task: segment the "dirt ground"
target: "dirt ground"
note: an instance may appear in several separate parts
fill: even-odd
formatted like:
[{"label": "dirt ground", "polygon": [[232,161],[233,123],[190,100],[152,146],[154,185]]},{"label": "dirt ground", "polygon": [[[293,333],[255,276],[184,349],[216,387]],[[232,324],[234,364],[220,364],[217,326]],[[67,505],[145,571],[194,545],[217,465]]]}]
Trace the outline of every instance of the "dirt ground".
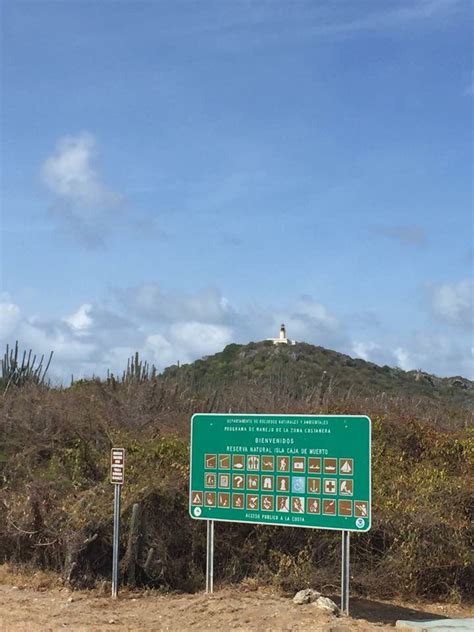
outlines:
[{"label": "dirt ground", "polygon": [[122,591],[117,602],[108,597],[108,586],[101,590],[72,592],[50,577],[35,573],[32,578],[14,574],[0,567],[0,632],[46,632],[69,629],[75,632],[98,631],[205,630],[275,631],[280,630],[326,632],[361,632],[365,630],[392,630],[397,619],[413,619],[442,618],[450,616],[472,616],[472,609],[460,606],[400,604],[355,598],[351,600],[351,617],[336,617],[321,612],[312,604],[296,606],[289,597],[284,597],[268,589],[228,588],[217,590],[214,595],[199,594],[163,594],[157,591]]}]

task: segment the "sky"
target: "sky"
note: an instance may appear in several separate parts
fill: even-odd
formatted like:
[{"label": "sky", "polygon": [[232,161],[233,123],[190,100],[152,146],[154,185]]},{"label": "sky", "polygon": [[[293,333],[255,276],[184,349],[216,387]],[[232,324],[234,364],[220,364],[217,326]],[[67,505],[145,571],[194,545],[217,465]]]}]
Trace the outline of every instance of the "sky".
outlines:
[{"label": "sky", "polygon": [[160,369],[215,353],[231,342],[244,343],[276,336],[283,321],[289,337],[389,366],[474,378],[473,295],[474,291],[473,170],[473,3],[469,0],[319,0],[81,1],[3,0],[1,7],[1,198],[0,349],[15,342],[40,354],[55,350],[50,375],[57,381],[121,371],[134,350]]}]

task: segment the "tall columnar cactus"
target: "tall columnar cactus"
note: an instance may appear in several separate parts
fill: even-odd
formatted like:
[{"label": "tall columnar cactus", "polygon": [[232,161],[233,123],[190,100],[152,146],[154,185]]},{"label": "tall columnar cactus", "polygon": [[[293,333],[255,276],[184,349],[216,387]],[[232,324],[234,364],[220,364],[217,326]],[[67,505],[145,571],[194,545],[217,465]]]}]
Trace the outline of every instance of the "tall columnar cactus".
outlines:
[{"label": "tall columnar cactus", "polygon": [[137,383],[144,382],[154,379],[156,377],[157,373],[155,365],[151,365],[151,367],[147,361],[141,361],[138,350],[127,362],[127,368],[122,375],[122,383],[129,383],[133,382]]},{"label": "tall columnar cactus", "polygon": [[32,354],[31,348],[28,353],[24,350],[20,364],[19,359],[19,346],[17,340],[13,349],[7,343],[5,353],[1,362],[1,381],[6,388],[11,384],[18,386],[22,386],[29,383],[42,384],[45,380],[46,374],[49,368],[53,355],[52,350],[45,365],[45,357],[43,353],[37,364],[37,356]]}]

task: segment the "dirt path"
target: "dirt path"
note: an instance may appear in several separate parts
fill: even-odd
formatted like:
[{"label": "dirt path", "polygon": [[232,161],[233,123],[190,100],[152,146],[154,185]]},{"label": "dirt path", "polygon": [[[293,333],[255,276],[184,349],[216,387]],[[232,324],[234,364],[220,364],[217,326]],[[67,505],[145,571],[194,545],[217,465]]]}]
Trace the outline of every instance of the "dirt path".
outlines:
[{"label": "dirt path", "polygon": [[[255,630],[259,631],[278,630],[329,632],[334,625],[335,632],[360,632],[366,630],[392,630],[396,619],[406,617],[408,612],[412,618],[425,618],[457,613],[430,608],[428,613],[392,604],[353,600],[353,611],[356,618],[337,618],[321,613],[311,604],[300,606],[293,604],[290,598],[285,598],[264,590],[250,592],[228,589],[222,590],[211,596],[200,593],[195,595],[165,595],[149,591],[122,594],[116,602],[92,592],[72,592],[61,588],[44,589],[22,588],[2,585],[0,589],[0,632],[46,632],[69,629],[75,632],[86,631],[142,631],[157,630]],[[366,618],[357,618],[357,611]],[[470,613],[463,611],[465,617]]]}]

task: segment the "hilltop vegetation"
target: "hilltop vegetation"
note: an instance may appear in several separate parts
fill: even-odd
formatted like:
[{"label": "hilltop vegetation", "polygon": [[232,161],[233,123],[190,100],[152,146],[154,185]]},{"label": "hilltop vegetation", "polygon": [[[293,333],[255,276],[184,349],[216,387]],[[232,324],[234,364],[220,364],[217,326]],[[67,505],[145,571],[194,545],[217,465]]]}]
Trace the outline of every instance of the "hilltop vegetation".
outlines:
[{"label": "hilltop vegetation", "polygon": [[[106,380],[81,380],[66,388],[50,388],[42,384],[11,385],[0,398],[0,560],[32,564],[58,571],[71,585],[88,586],[111,575],[112,491],[108,478],[109,449],[119,444],[127,448],[127,476],[123,494],[122,571],[127,582],[191,591],[203,588],[205,564],[205,525],[188,518],[187,507],[189,419],[193,412],[369,413],[373,421],[373,529],[351,538],[352,588],[363,595],[389,597],[395,594],[460,600],[468,597],[473,581],[471,559],[472,525],[471,507],[474,442],[470,425],[472,418],[472,382],[431,378],[432,383],[414,374],[377,366],[310,345],[276,348],[263,342],[244,346],[230,344],[222,353],[183,367],[170,367],[162,375],[150,374],[136,361],[120,380],[110,375]],[[340,538],[337,533],[276,527],[218,524],[216,530],[216,581],[237,582],[246,578],[292,590],[310,585],[338,591]],[[139,503],[140,531],[136,557],[131,560],[128,544],[129,526],[133,503]]]},{"label": "hilltop vegetation", "polygon": [[382,407],[386,402],[403,401],[424,410],[428,410],[431,421],[436,420],[447,428],[461,424],[471,417],[474,407],[474,382],[459,376],[447,378],[442,378],[419,371],[405,371],[387,366],[381,367],[373,363],[351,357],[325,348],[304,343],[298,343],[294,346],[278,345],[266,341],[246,345],[230,344],[221,352],[188,365],[170,367],[164,371],[163,379],[177,382],[193,389],[202,390],[217,388],[223,392],[232,393],[239,389],[245,390],[254,386],[267,390],[279,399],[287,397],[297,403],[303,401],[322,405],[328,398],[334,403],[372,400],[377,400]]}]

